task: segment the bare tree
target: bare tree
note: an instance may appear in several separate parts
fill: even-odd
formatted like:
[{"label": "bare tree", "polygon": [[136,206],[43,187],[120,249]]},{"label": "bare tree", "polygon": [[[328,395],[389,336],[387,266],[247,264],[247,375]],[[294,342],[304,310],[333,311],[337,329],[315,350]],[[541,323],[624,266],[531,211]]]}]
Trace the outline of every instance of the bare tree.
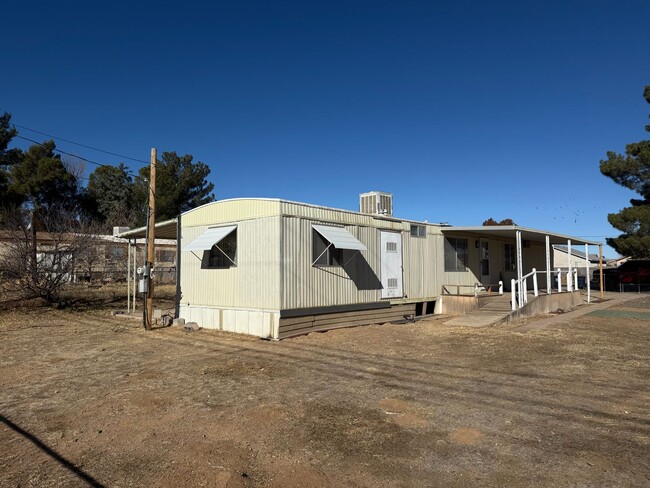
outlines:
[{"label": "bare tree", "polygon": [[51,303],[59,302],[62,291],[67,284],[76,281],[78,268],[86,261],[86,255],[95,248],[98,225],[80,219],[77,214],[62,208],[54,208],[31,212],[16,208],[8,212],[6,220],[5,243],[0,252],[0,274],[5,285],[13,286],[23,297],[39,297]]},{"label": "bare tree", "polygon": [[75,156],[66,155],[62,159],[62,163],[65,169],[74,177],[80,187],[79,182],[84,176],[86,171],[86,162],[82,159]]}]

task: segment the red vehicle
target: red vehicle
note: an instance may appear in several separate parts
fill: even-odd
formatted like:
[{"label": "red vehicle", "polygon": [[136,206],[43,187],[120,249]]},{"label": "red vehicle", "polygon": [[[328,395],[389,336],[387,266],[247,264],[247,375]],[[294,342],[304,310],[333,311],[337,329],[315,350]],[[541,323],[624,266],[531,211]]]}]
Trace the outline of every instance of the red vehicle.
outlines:
[{"label": "red vehicle", "polygon": [[[603,270],[604,289],[607,291],[630,292],[639,292],[650,291],[650,260],[642,259],[630,260],[623,264],[618,268],[606,269]],[[592,285],[592,289],[599,289],[599,273],[595,270]]]}]

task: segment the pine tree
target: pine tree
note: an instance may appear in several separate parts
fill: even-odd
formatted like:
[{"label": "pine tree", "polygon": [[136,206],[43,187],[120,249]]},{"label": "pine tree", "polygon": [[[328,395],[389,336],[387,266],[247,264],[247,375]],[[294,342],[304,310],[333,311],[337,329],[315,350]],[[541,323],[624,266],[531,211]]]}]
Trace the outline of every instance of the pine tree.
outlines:
[{"label": "pine tree", "polygon": [[[608,220],[611,225],[623,233],[617,238],[607,238],[607,243],[623,256],[631,256],[637,258],[650,258],[650,140],[644,140],[639,142],[628,144],[624,156],[611,151],[607,153],[607,159],[600,162],[600,170],[602,174],[612,179],[617,183],[638,193],[642,197],[630,200],[631,206],[623,209],[619,212],[608,214]],[[650,86],[645,86],[644,95],[645,100],[650,104]],[[650,132],[650,125],[646,125],[645,129]]]}]

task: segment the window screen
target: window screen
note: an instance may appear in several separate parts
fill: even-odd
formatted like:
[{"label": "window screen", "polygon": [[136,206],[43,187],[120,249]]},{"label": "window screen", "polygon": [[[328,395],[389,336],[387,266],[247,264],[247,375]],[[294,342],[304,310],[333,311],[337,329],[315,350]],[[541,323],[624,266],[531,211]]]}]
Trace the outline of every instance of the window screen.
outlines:
[{"label": "window screen", "polygon": [[468,243],[467,239],[453,238],[445,238],[445,271],[449,272],[460,271],[467,271],[468,253]]},{"label": "window screen", "polygon": [[332,245],[319,233],[313,229],[312,232],[312,240],[313,248],[312,261],[315,266],[340,266],[341,260],[341,251]]},{"label": "window screen", "polygon": [[209,251],[209,266],[213,268],[227,268],[235,266],[237,251],[237,230],[235,229],[220,241],[215,244]]}]

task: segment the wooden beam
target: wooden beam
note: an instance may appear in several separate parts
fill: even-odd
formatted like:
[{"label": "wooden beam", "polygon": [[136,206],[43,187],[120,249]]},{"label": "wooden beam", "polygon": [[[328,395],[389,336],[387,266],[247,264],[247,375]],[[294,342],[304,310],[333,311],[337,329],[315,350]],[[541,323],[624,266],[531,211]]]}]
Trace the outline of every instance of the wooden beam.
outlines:
[{"label": "wooden beam", "polygon": [[604,298],[604,293],[603,272],[603,258],[602,245],[603,244],[599,245],[599,263],[600,285],[600,297],[602,301]]}]

